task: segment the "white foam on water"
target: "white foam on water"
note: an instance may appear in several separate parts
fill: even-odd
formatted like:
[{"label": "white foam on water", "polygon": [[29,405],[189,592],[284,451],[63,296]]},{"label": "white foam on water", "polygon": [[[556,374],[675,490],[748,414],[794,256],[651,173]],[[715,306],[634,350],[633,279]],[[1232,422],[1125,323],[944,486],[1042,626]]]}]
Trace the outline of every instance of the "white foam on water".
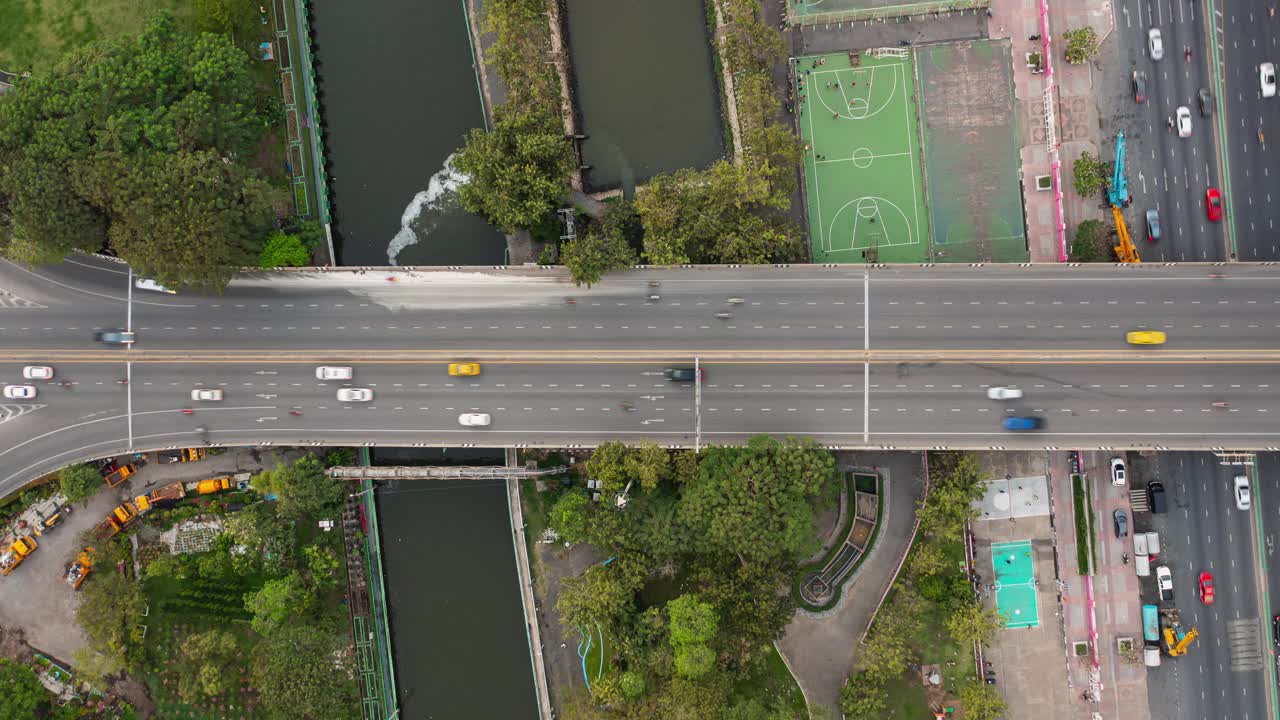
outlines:
[{"label": "white foam on water", "polygon": [[401,251],[426,239],[437,224],[437,218],[456,203],[456,191],[469,178],[452,167],[454,154],[444,160],[442,168],[429,179],[427,189],[416,194],[402,214],[400,229],[392,239],[387,250],[389,265],[398,265],[397,258]]}]

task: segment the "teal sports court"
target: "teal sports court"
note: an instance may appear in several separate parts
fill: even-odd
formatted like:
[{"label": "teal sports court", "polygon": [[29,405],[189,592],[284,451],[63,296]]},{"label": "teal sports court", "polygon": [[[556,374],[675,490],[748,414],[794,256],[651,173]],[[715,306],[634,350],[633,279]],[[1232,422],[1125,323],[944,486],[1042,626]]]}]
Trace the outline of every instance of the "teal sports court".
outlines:
[{"label": "teal sports court", "polygon": [[1004,618],[1007,628],[1039,627],[1037,595],[1031,540],[1019,541],[993,543],[991,550],[996,589],[997,612]]}]

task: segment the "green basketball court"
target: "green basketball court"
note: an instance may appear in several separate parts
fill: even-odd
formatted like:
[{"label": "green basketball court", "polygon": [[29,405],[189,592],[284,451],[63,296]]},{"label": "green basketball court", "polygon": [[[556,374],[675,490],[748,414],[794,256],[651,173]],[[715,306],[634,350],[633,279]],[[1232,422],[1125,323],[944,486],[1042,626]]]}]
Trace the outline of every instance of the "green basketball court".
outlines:
[{"label": "green basketball court", "polygon": [[901,47],[867,51],[794,58],[801,135],[808,148],[804,157],[811,243],[814,263],[919,262],[927,260],[929,231],[923,193],[913,67],[910,53]]}]

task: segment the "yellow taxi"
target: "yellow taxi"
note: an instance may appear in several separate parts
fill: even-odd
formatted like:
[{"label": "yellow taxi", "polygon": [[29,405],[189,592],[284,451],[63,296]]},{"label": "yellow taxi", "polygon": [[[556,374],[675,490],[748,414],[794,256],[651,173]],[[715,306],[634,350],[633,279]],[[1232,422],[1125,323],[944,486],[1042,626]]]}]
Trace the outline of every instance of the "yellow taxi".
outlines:
[{"label": "yellow taxi", "polygon": [[480,374],[481,368],[480,364],[476,363],[451,363],[448,367],[450,376],[476,376]]},{"label": "yellow taxi", "polygon": [[1167,337],[1164,332],[1146,330],[1148,331],[1134,331],[1126,333],[1126,343],[1133,345],[1163,345],[1166,341]]}]

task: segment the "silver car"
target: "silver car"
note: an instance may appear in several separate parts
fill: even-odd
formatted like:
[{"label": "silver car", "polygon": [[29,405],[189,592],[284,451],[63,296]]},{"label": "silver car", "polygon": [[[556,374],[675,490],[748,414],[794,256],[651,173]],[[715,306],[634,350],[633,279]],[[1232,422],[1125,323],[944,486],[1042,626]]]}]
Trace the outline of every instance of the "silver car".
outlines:
[{"label": "silver car", "polygon": [[368,402],[372,400],[373,396],[372,390],[368,388],[342,388],[337,391],[337,399],[342,402]]},{"label": "silver car", "polygon": [[353,371],[351,367],[335,366],[321,366],[316,368],[316,378],[322,380],[350,380],[353,376]]},{"label": "silver car", "polygon": [[1153,61],[1157,61],[1163,59],[1163,47],[1162,36],[1160,30],[1156,28],[1151,28],[1148,32],[1149,50],[1150,56]]},{"label": "silver car", "polygon": [[214,388],[198,388],[191,391],[191,399],[197,401],[221,401],[223,398],[223,390]]},{"label": "silver car", "polygon": [[491,425],[491,415],[484,413],[464,413],[459,416],[458,420],[460,425],[470,427],[485,427]]}]

